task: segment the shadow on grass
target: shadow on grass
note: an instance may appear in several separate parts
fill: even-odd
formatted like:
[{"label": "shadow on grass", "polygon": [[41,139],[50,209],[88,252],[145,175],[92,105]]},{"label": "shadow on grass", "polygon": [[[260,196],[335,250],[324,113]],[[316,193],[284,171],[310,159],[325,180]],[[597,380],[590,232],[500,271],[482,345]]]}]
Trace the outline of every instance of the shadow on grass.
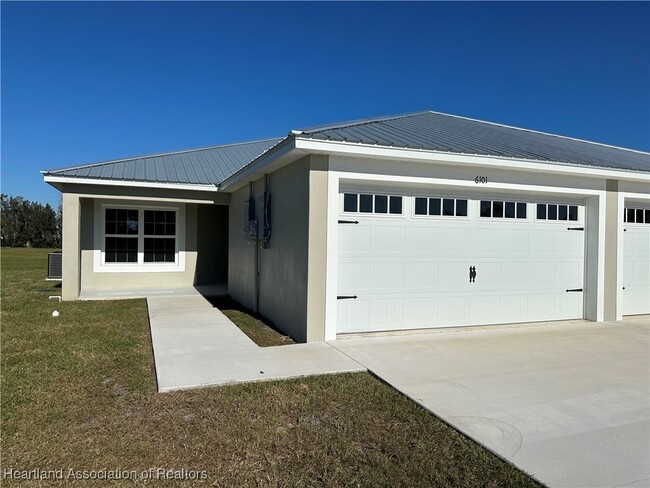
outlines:
[{"label": "shadow on grass", "polygon": [[216,308],[218,308],[225,315],[252,340],[260,347],[266,347],[295,344],[293,339],[281,331],[272,323],[258,314],[256,314],[228,296],[210,297],[204,297]]}]

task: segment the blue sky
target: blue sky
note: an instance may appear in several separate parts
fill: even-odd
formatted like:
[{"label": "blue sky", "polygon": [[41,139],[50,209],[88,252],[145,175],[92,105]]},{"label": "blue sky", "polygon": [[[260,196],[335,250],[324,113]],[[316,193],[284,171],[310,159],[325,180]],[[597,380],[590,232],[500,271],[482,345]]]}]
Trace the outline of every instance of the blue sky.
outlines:
[{"label": "blue sky", "polygon": [[39,170],[95,161],[284,135],[291,129],[337,121],[429,109],[643,150],[650,150],[650,2],[407,3],[321,3],[13,2],[3,1],[2,8],[2,192],[57,205],[58,192],[43,183]]}]

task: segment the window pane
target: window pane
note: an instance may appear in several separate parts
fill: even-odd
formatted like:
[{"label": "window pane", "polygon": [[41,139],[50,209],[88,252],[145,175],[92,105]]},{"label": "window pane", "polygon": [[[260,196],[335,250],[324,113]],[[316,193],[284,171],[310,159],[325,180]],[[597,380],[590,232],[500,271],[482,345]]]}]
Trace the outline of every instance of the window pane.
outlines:
[{"label": "window pane", "polygon": [[559,205],[559,220],[567,220],[568,216],[568,209],[566,205]]},{"label": "window pane", "polygon": [[144,231],[145,235],[175,235],[175,211],[148,210],[144,210]]},{"label": "window pane", "polygon": [[417,197],[415,199],[415,214],[418,215],[426,215],[427,213],[427,198]]},{"label": "window pane", "polygon": [[568,216],[570,221],[577,221],[578,219],[578,207],[576,206],[569,206]]},{"label": "window pane", "polygon": [[443,215],[448,216],[453,216],[454,214],[454,199],[443,199]]},{"label": "window pane", "polygon": [[650,210],[645,210],[645,222],[646,224],[650,224]]},{"label": "window pane", "polygon": [[114,262],[123,262],[136,263],[137,261],[138,238],[114,237],[105,237],[105,262],[109,263]]},{"label": "window pane", "polygon": [[347,212],[357,212],[358,207],[357,206],[357,194],[353,194],[347,193],[345,194],[344,195],[344,211]]},{"label": "window pane", "polygon": [[505,202],[505,218],[515,218],[515,202]]},{"label": "window pane", "polygon": [[144,262],[175,262],[175,238],[144,238]]},{"label": "window pane", "polygon": [[537,204],[537,219],[540,220],[545,220],[546,218],[546,205],[544,204]]},{"label": "window pane", "polygon": [[372,211],[373,197],[372,195],[371,195],[364,194],[360,195],[360,212],[367,213],[371,213]]},{"label": "window pane", "polygon": [[643,209],[637,209],[636,212],[636,223],[643,223],[644,221],[644,213]]},{"label": "window pane", "polygon": [[467,200],[462,199],[458,199],[457,201],[456,199],[456,215],[459,216],[467,216]]},{"label": "window pane", "polygon": [[391,196],[390,199],[390,213],[393,214],[402,214],[402,197],[400,196]]},{"label": "window pane", "polygon": [[627,209],[627,222],[630,223],[635,223],[635,213],[634,209]]},{"label": "window pane", "polygon": [[375,213],[388,213],[388,197],[384,195],[375,195]]},{"label": "window pane", "polygon": [[557,205],[548,205],[548,220],[557,220]]},{"label": "window pane", "polygon": [[429,201],[429,207],[428,211],[429,215],[434,215],[438,216],[441,215],[441,199],[439,198],[430,198]]},{"label": "window pane", "polygon": [[480,203],[480,216],[483,217],[491,217],[491,201],[485,201],[483,199]]},{"label": "window pane", "polygon": [[499,201],[494,201],[493,204],[493,217],[497,217],[499,218],[503,217],[503,202]]},{"label": "window pane", "polygon": [[526,219],[527,217],[527,204],[524,202],[517,202],[516,217],[518,219]]},{"label": "window pane", "polygon": [[138,211],[129,209],[106,209],[105,214],[105,234],[111,234],[138,235]]}]

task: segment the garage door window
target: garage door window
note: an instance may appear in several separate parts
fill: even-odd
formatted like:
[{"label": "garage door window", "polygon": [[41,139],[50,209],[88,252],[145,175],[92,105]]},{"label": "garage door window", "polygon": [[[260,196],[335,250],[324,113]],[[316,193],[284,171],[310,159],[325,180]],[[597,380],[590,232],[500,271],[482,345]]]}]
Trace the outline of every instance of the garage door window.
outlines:
[{"label": "garage door window", "polygon": [[435,197],[416,197],[415,200],[414,212],[416,216],[441,216],[445,217],[449,216],[464,217],[468,215],[467,199],[462,199]]},{"label": "garage door window", "polygon": [[480,218],[509,219],[520,219],[525,220],[527,217],[527,204],[524,202],[506,201],[485,200],[480,200]]},{"label": "garage door window", "polygon": [[374,194],[344,193],[343,198],[343,213],[381,214],[402,215],[402,196],[379,194]]},{"label": "garage door window", "polygon": [[650,224],[650,209],[645,209],[625,208],[624,217],[624,222],[629,223],[646,224]]},{"label": "garage door window", "polygon": [[541,204],[537,203],[537,220],[546,221],[578,221],[578,207],[574,205],[552,204]]}]

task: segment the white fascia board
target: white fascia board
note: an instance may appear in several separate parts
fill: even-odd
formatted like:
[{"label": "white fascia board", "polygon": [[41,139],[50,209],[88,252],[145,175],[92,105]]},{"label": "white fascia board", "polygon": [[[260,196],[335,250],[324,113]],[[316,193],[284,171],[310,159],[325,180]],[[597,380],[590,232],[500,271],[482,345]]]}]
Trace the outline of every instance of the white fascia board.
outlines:
[{"label": "white fascia board", "polygon": [[319,141],[308,139],[296,138],[294,147],[310,152],[362,157],[372,157],[384,159],[398,159],[416,162],[430,162],[459,165],[474,166],[487,166],[518,171],[526,171],[601,178],[606,178],[644,182],[650,183],[650,173],[644,173],[595,167],[591,166],[587,167],[572,166],[564,163],[543,163],[528,160],[490,156],[448,153],[418,149],[400,148],[391,148],[382,146],[334,141]]},{"label": "white fascia board", "polygon": [[219,185],[219,189],[222,191],[246,179],[278,159],[291,153],[295,148],[295,139],[291,138],[290,139],[286,139],[270,150],[262,155],[257,159],[253,161],[226,179]]},{"label": "white fascia board", "polygon": [[216,185],[188,184],[162,183],[133,181],[92,179],[88,178],[79,178],[45,175],[43,180],[47,183],[81,184],[123,187],[150,188],[180,190],[203,191],[215,192],[219,191]]}]

